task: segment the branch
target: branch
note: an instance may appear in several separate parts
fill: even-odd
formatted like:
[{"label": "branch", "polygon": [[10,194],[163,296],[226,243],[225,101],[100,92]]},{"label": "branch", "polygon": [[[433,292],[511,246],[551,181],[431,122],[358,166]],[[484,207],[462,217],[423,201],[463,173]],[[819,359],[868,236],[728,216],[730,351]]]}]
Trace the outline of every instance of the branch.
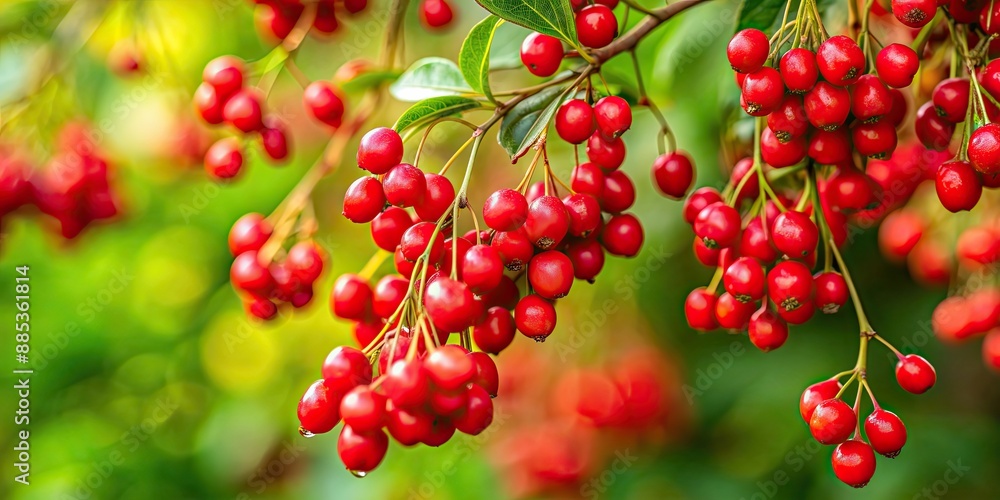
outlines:
[{"label": "branch", "polygon": [[684,0],[654,10],[625,34],[617,38],[611,44],[591,52],[598,65],[621,53],[629,51],[637,45],[640,40],[661,24],[689,8],[704,2],[708,0]]}]

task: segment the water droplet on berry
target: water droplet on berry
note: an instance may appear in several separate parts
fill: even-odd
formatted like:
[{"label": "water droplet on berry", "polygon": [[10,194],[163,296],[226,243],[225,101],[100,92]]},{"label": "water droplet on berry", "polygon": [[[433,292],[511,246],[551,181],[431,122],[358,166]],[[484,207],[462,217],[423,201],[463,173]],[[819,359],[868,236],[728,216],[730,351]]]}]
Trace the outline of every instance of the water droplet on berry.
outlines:
[{"label": "water droplet on berry", "polygon": [[368,473],[363,471],[349,470],[348,470],[352,475],[358,478],[362,478],[366,477]]},{"label": "water droplet on berry", "polygon": [[302,436],[306,438],[310,438],[315,436],[315,434],[305,429],[304,427],[300,426],[298,430],[299,434]]}]

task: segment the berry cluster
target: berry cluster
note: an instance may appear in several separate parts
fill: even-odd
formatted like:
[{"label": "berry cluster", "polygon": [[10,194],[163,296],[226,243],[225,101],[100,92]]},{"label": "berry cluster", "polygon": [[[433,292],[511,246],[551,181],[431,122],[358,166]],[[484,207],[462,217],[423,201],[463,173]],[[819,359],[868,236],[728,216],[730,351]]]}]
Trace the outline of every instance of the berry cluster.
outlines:
[{"label": "berry cluster", "polygon": [[[203,81],[196,90],[193,100],[196,109],[203,120],[212,125],[227,123],[245,136],[254,135],[259,136],[265,154],[273,160],[282,161],[288,157],[290,147],[288,134],[283,124],[274,116],[264,116],[266,101],[264,94],[255,87],[245,87],[245,70],[243,62],[236,57],[225,55],[212,60],[204,68]],[[240,137],[230,136],[217,140],[205,153],[204,166],[210,176],[217,179],[232,179],[241,172],[244,162],[244,147]]]},{"label": "berry cluster", "polygon": [[[340,24],[337,17],[337,13],[341,8],[349,15],[354,15],[360,13],[366,9],[369,0],[253,0],[256,4],[254,15],[256,27],[262,38],[272,41],[276,43],[286,39],[297,25],[304,20],[310,24],[302,27],[312,33],[321,36],[331,35],[337,31]],[[313,9],[310,17],[304,17],[307,11],[307,7]]]},{"label": "berry cluster", "polygon": [[[578,38],[583,46],[589,48],[599,48],[607,46],[618,36],[618,22],[612,9],[618,4],[618,0],[607,0],[591,3],[584,0],[573,0],[572,5],[576,13],[575,22]],[[566,54],[562,42],[558,38],[535,32],[526,37],[521,46],[520,51],[521,62],[533,74],[540,77],[548,77],[554,75],[559,69]]]},{"label": "berry cluster", "polygon": [[0,220],[9,213],[25,205],[33,205],[59,222],[61,235],[69,240],[75,237],[92,221],[112,218],[117,215],[119,203],[110,183],[111,167],[94,142],[88,126],[81,122],[71,122],[63,125],[55,145],[56,151],[45,167],[36,170],[21,154],[19,148],[0,144]]}]

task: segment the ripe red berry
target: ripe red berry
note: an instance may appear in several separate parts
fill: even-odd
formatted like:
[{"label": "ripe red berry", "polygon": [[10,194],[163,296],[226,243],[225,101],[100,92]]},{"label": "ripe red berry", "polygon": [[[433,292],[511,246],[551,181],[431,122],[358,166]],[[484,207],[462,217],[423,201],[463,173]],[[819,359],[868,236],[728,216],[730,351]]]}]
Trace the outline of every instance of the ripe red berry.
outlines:
[{"label": "ripe red berry", "polygon": [[855,430],[857,425],[857,417],[854,411],[847,403],[840,399],[828,399],[815,407],[809,422],[810,430],[814,438],[820,443],[829,445],[842,443],[849,439],[851,435]]},{"label": "ripe red berry", "polygon": [[571,262],[574,271],[574,275],[577,279],[586,280],[592,283],[603,268],[605,260],[604,250],[599,241],[593,240],[577,240],[567,245],[565,251]]},{"label": "ripe red berry", "polygon": [[431,431],[433,419],[430,413],[419,410],[407,410],[396,406],[391,400],[387,405],[386,429],[393,438],[404,446],[413,446],[420,443]]},{"label": "ripe red berry", "polygon": [[435,222],[439,219],[447,212],[455,198],[455,190],[450,180],[441,175],[433,173],[424,174],[426,187],[423,198],[418,202],[414,206],[415,211],[422,221]]},{"label": "ripe red berry", "polygon": [[534,253],[535,247],[528,238],[523,229],[507,232],[499,232],[495,234],[490,245],[497,249],[503,261],[506,268],[512,271],[519,271],[523,269],[531,258]]},{"label": "ripe red berry", "polygon": [[987,333],[984,339],[982,347],[983,353],[983,357],[985,365],[996,372],[1000,372],[1000,328],[994,328]]},{"label": "ripe red berry", "polygon": [[340,415],[346,425],[359,432],[369,432],[378,430],[384,425],[386,416],[385,412],[386,404],[386,397],[374,391],[368,385],[360,385],[348,391],[340,402]]},{"label": "ripe red berry", "polygon": [[482,313],[482,307],[466,284],[445,277],[439,277],[428,285],[424,297],[427,313],[440,333],[461,331],[473,325]]},{"label": "ripe red berry", "polygon": [[726,291],[742,302],[750,302],[759,300],[764,297],[766,290],[766,274],[762,265],[751,257],[740,257],[725,269],[723,277],[723,284]]},{"label": "ripe red berry", "polygon": [[540,33],[532,33],[525,38],[520,49],[521,60],[531,73],[537,76],[546,77],[553,75],[558,70],[564,54],[562,43],[559,39]]},{"label": "ripe red berry", "polygon": [[938,115],[932,102],[927,102],[920,107],[917,112],[914,127],[917,137],[925,147],[937,151],[943,151],[947,149],[955,132],[955,124],[947,121]]},{"label": "ripe red berry", "polygon": [[325,124],[335,128],[341,125],[345,109],[344,102],[338,89],[329,81],[314,81],[305,88],[303,96],[303,102],[306,109],[312,117]]},{"label": "ripe red berry", "polygon": [[[376,316],[387,319],[394,314],[408,293],[409,280],[397,275],[385,275],[377,284],[373,292],[372,309]],[[382,329],[380,324],[377,329],[376,334]]]},{"label": "ripe red berry", "polygon": [[598,129],[605,137],[613,139],[618,137],[630,128],[632,123],[632,114],[630,106],[623,98],[616,96],[608,96],[602,98],[595,103],[593,111]]},{"label": "ripe red berry", "polygon": [[496,288],[502,280],[504,266],[500,254],[494,247],[480,243],[471,247],[465,254],[461,262],[462,270],[462,279],[474,293],[481,294]]},{"label": "ripe red berry", "polygon": [[596,198],[588,194],[577,193],[567,196],[562,200],[569,216],[569,234],[578,237],[587,237],[594,231],[599,228],[602,222],[601,213],[601,208]]},{"label": "ripe red berry", "polygon": [[270,237],[272,233],[273,229],[272,225],[266,220],[262,214],[256,213],[249,213],[239,218],[233,225],[228,236],[228,242],[230,251],[234,257],[246,251],[254,251],[259,250]]},{"label": "ripe red berry", "polygon": [[723,201],[721,196],[715,188],[709,187],[703,187],[696,190],[685,200],[682,211],[684,220],[689,224],[693,225],[698,215],[703,209],[712,204]]},{"label": "ripe red berry", "polygon": [[760,217],[755,217],[748,222],[742,234],[740,243],[738,249],[738,253],[745,256],[752,257],[765,265],[774,262],[779,256],[779,254],[773,245],[769,236],[770,233],[764,230],[764,223]]},{"label": "ripe red berry", "polygon": [[720,327],[736,331],[748,329],[750,316],[757,310],[756,304],[747,302],[741,302],[728,293],[723,293],[718,299],[715,304],[715,317]]},{"label": "ripe red berry", "polygon": [[590,162],[585,162],[573,168],[571,176],[571,187],[574,192],[588,194],[598,199],[603,195],[604,184],[604,173],[599,166]]},{"label": "ripe red berry", "polygon": [[524,230],[530,242],[540,249],[544,250],[557,247],[566,235],[569,229],[570,222],[568,212],[560,199],[554,196],[542,196],[531,203],[528,208],[527,218],[524,223]]},{"label": "ripe red berry", "polygon": [[224,121],[223,112],[225,101],[220,98],[216,90],[212,85],[203,82],[196,90],[193,97],[193,103],[200,116],[209,124],[219,124]]},{"label": "ripe red berry", "polygon": [[996,59],[989,62],[980,74],[980,84],[988,93],[996,99],[1000,94],[1000,59]]},{"label": "ripe red berry", "polygon": [[967,113],[970,93],[971,89],[969,80],[965,78],[950,78],[942,81],[935,87],[932,93],[932,99],[937,114],[947,121],[953,123],[958,123],[963,122]]},{"label": "ripe red berry", "polygon": [[233,285],[238,289],[257,294],[267,295],[274,283],[267,267],[260,262],[257,251],[250,250],[239,254],[233,261],[230,271],[230,278]]},{"label": "ripe red berry", "polygon": [[889,89],[875,75],[867,74],[861,76],[851,91],[851,110],[856,119],[866,122],[877,121],[892,110],[893,101]]},{"label": "ripe red berry", "polygon": [[981,0],[980,3],[986,4],[979,14],[979,25],[987,35],[1000,34],[1000,8],[993,2],[986,3],[985,1]]},{"label": "ripe red berry", "polygon": [[202,76],[204,82],[214,87],[220,102],[225,102],[231,96],[241,89],[243,85],[243,76],[244,66],[242,60],[230,55],[225,55],[216,58],[211,61],[205,66]]},{"label": "ripe red berry", "polygon": [[493,403],[491,398],[486,389],[478,385],[474,385],[468,390],[465,406],[461,414],[453,420],[457,430],[468,435],[478,435],[488,427],[493,422]]},{"label": "ripe red berry", "polygon": [[767,290],[769,298],[778,306],[779,310],[792,311],[804,306],[811,307],[814,296],[814,280],[808,267],[799,261],[787,260],[776,264],[768,273],[768,281]]},{"label": "ripe red berry", "polygon": [[311,384],[298,403],[297,414],[302,430],[310,434],[324,433],[333,429],[340,421],[339,407],[340,403],[340,395],[327,387],[322,379]]},{"label": "ripe red berry", "polygon": [[336,316],[345,319],[362,320],[370,311],[373,295],[370,285],[362,278],[353,274],[343,274],[335,281],[331,301],[331,308]]},{"label": "ripe red berry", "polygon": [[816,383],[811,385],[804,390],[800,398],[800,414],[805,422],[809,423],[815,409],[819,404],[825,401],[834,399],[842,388],[842,384],[837,380],[832,379]]},{"label": "ripe red berry", "polygon": [[372,221],[385,208],[386,200],[382,185],[378,180],[372,177],[362,177],[351,184],[344,196],[343,215],[354,223],[363,223]]},{"label": "ripe red berry", "polygon": [[748,28],[736,33],[730,41],[727,48],[727,57],[733,70],[739,73],[749,74],[760,70],[766,61],[770,50],[769,39],[765,33],[757,29]]},{"label": "ripe red berry", "polygon": [[357,155],[357,162],[359,167],[377,175],[385,174],[393,167],[397,165],[402,161],[403,153],[403,143],[401,137],[394,130],[384,127],[379,127],[367,132],[362,138],[359,145]]},{"label": "ripe red berry", "polygon": [[851,97],[849,91],[845,88],[832,85],[826,82],[819,82],[804,98],[804,105],[807,118],[813,126],[826,130],[835,130],[844,124],[851,111]]},{"label": "ripe red berry", "polygon": [[325,359],[322,368],[322,373],[325,385],[332,390],[344,393],[360,385],[365,385],[371,383],[372,377],[372,368],[366,356],[361,350],[346,346],[340,346],[333,349]]},{"label": "ripe red berry", "polygon": [[476,373],[476,368],[473,361],[461,347],[455,344],[446,344],[435,349],[423,360],[424,368],[432,382],[438,387],[444,389],[458,389],[470,381]]},{"label": "ripe red berry", "polygon": [[764,352],[768,352],[782,346],[788,338],[788,326],[784,319],[769,310],[766,304],[750,316],[748,331],[749,339],[757,348]]},{"label": "ripe red berry", "polygon": [[911,28],[920,28],[929,23],[934,16],[939,2],[935,0],[892,0],[892,12],[896,18],[903,24]]},{"label": "ripe red berry", "polygon": [[206,171],[210,176],[220,179],[230,179],[238,175],[241,170],[244,161],[242,149],[239,140],[234,137],[227,137],[219,140],[210,147],[205,154],[204,160],[204,164]]},{"label": "ripe red berry", "polygon": [[555,128],[560,138],[572,144],[580,144],[587,140],[595,131],[597,126],[593,107],[583,100],[579,99],[571,99],[560,106],[555,119]]},{"label": "ripe red berry", "polygon": [[776,168],[782,168],[792,166],[801,162],[805,157],[807,153],[807,144],[805,136],[794,138],[783,144],[770,128],[765,128],[761,134],[761,147],[762,159],[769,165]]},{"label": "ripe red berry", "polygon": [[514,320],[517,330],[526,336],[542,343],[554,330],[556,322],[556,312],[552,303],[535,294],[530,294],[519,300],[514,311]]},{"label": "ripe red berry", "polygon": [[310,240],[305,240],[297,243],[290,248],[286,257],[286,262],[292,273],[296,279],[305,284],[311,284],[317,280],[322,273],[324,267],[325,253],[316,243]]},{"label": "ripe red berry", "polygon": [[615,170],[605,176],[604,188],[600,200],[600,206],[603,211],[612,214],[617,214],[628,210],[635,203],[635,187],[631,180],[625,172],[620,170]]},{"label": "ripe red berry", "polygon": [[515,326],[509,310],[495,305],[488,310],[484,319],[479,322],[473,329],[473,339],[476,345],[485,352],[496,355],[509,346],[515,335]]},{"label": "ripe red berry", "polygon": [[417,168],[409,164],[403,163],[390,169],[383,179],[383,188],[386,199],[391,205],[403,207],[411,207],[422,201],[426,190],[426,180],[424,174]]},{"label": "ripe red berry", "polygon": [[601,243],[607,251],[613,255],[624,257],[635,257],[641,249],[644,239],[644,232],[641,224],[635,216],[629,213],[625,213],[612,216],[602,229],[600,237]]},{"label": "ripe red berry", "polygon": [[836,313],[846,302],[849,296],[849,292],[845,280],[839,273],[828,271],[819,273],[815,275],[814,280],[816,291],[814,302],[816,308],[827,314]]},{"label": "ripe red berry", "polygon": [[356,432],[349,426],[344,425],[338,440],[337,450],[339,456],[347,469],[356,473],[367,473],[374,469],[380,464],[388,449],[388,439],[384,432],[380,430],[367,433]]},{"label": "ripe red berry", "polygon": [[263,128],[262,107],[263,98],[259,91],[254,88],[246,88],[240,90],[227,101],[223,110],[223,116],[226,121],[238,129],[245,133],[255,132]]},{"label": "ripe red berry", "polygon": [[405,231],[414,224],[411,216],[404,209],[396,207],[389,207],[374,218],[371,223],[371,233],[373,240],[379,248],[388,251],[394,251],[399,244]]},{"label": "ripe red berry", "polygon": [[815,224],[805,212],[789,211],[780,214],[775,220],[772,229],[772,239],[777,250],[793,258],[799,258],[804,257],[814,251],[818,242],[819,232]]},{"label": "ripe red berry", "polygon": [[801,94],[807,92],[813,88],[820,76],[815,53],[808,49],[799,47],[788,51],[781,57],[779,65],[781,75],[785,85],[790,92]]},{"label": "ripe red berry", "polygon": [[429,378],[420,360],[411,360],[399,359],[391,364],[386,372],[386,377],[382,385],[386,394],[393,404],[402,408],[412,408],[425,404],[429,389]]},{"label": "ripe red berry", "polygon": [[695,177],[695,171],[693,163],[688,155],[680,151],[659,155],[653,162],[652,173],[655,185],[663,195],[677,199],[684,197],[693,184]]},{"label": "ripe red berry", "polygon": [[289,141],[287,132],[283,124],[279,121],[272,119],[274,117],[265,117],[264,122],[264,127],[261,131],[261,138],[263,147],[265,152],[271,159],[279,162],[287,158],[289,151]]},{"label": "ripe red berry", "polygon": [[877,452],[889,458],[894,458],[899,454],[906,441],[907,433],[905,426],[899,417],[892,412],[879,408],[874,411],[869,415],[864,424],[865,434],[872,448]]},{"label": "ripe red berry", "polygon": [[895,125],[886,119],[873,123],[857,123],[852,130],[852,141],[857,152],[863,156],[878,159],[885,159],[891,156],[897,145],[898,140]]},{"label": "ripe red berry", "polygon": [[784,97],[784,84],[778,71],[772,68],[765,67],[747,75],[742,85],[742,93],[741,100],[743,104],[743,108],[750,116],[765,116],[778,108]]},{"label": "ripe red berry", "polygon": [[852,149],[851,136],[850,131],[843,127],[832,131],[818,130],[813,133],[809,139],[808,154],[816,163],[823,165],[838,165],[850,161]]},{"label": "ripe red berry", "polygon": [[781,143],[786,143],[796,138],[803,137],[810,129],[810,123],[807,117],[802,97],[795,95],[786,95],[779,107],[767,116],[767,126]]},{"label": "ripe red berry", "polygon": [[927,360],[920,356],[911,354],[902,357],[898,362],[896,366],[896,377],[897,381],[902,388],[908,392],[915,394],[921,394],[932,388],[936,381],[936,373],[933,367]]},{"label": "ripe red berry", "polygon": [[864,72],[865,66],[865,56],[855,41],[847,36],[837,35],[828,39],[821,44],[817,52],[817,63],[821,74],[826,81],[833,85],[841,87],[855,83]]},{"label": "ripe red berry", "polygon": [[938,197],[942,205],[951,212],[957,212],[965,210],[970,210],[977,205],[982,194],[982,183],[974,167],[968,162],[960,160],[952,160],[944,163],[939,166],[935,176],[935,186]]},{"label": "ripe red berry", "polygon": [[867,485],[875,471],[876,461],[874,453],[868,444],[859,440],[852,440],[839,444],[835,449],[832,456],[832,464],[835,475],[844,483],[856,488],[861,488]]},{"label": "ripe red berry", "polygon": [[483,218],[487,226],[496,231],[513,231],[518,229],[526,222],[528,215],[528,204],[521,192],[505,188],[496,191],[487,198],[483,210]]},{"label": "ripe red berry", "polygon": [[719,327],[715,314],[717,296],[703,287],[699,287],[689,293],[685,301],[685,317],[690,328],[701,331],[711,331]]},{"label": "ripe red berry", "polygon": [[564,297],[569,293],[574,277],[573,267],[569,258],[562,252],[551,250],[536,255],[529,261],[527,275],[533,291],[542,297],[548,299],[556,299]]},{"label": "ripe red berry", "polygon": [[969,160],[976,169],[985,176],[995,176],[1000,173],[1000,124],[995,123],[991,123],[980,127],[972,133],[968,146],[968,154]]},{"label": "ripe red berry", "polygon": [[624,161],[626,151],[624,143],[620,138],[610,139],[605,138],[601,133],[595,132],[590,138],[587,143],[586,152],[590,161],[606,171],[618,169]]},{"label": "ripe red berry", "polygon": [[611,8],[605,5],[595,4],[583,8],[576,15],[575,22],[578,39],[583,46],[589,48],[601,48],[611,43],[618,34],[618,22]]},{"label": "ripe red berry", "polygon": [[444,255],[444,235],[439,231],[434,235],[436,227],[435,223],[427,222],[421,222],[413,225],[404,232],[400,245],[404,258],[409,261],[415,262],[427,251],[427,261],[433,264],[438,263]]},{"label": "ripe red berry", "polygon": [[739,240],[741,225],[741,219],[736,209],[720,202],[716,202],[706,207],[699,212],[694,222],[694,231],[697,236],[702,239],[708,248],[725,248],[733,246]]},{"label": "ripe red berry", "polygon": [[453,20],[454,14],[451,6],[447,0],[423,0],[421,4],[420,13],[421,22],[429,29],[437,29],[445,27]]},{"label": "ripe red berry", "polygon": [[905,44],[893,43],[879,51],[875,63],[878,76],[886,85],[896,88],[908,87],[919,69],[919,60],[915,51]]}]

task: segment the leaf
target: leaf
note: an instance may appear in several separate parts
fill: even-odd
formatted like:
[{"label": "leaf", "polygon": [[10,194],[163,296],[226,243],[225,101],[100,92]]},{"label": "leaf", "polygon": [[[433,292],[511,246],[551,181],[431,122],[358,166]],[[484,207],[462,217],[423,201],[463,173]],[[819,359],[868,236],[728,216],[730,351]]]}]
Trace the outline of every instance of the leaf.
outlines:
[{"label": "leaf", "polygon": [[524,39],[532,32],[521,26],[506,22],[501,24],[495,33],[491,49],[490,62],[490,71],[509,69],[520,69],[524,67],[520,57],[520,48]]},{"label": "leaf", "polygon": [[498,135],[498,142],[507,152],[514,164],[530,148],[547,127],[558,107],[565,100],[562,95],[563,89],[557,88],[548,88],[516,104],[503,119]]},{"label": "leaf", "polygon": [[280,46],[279,46],[269,54],[264,68],[263,73],[269,73],[283,63],[290,54]]},{"label": "leaf", "polygon": [[371,88],[396,79],[401,75],[400,71],[386,70],[388,71],[373,71],[361,73],[352,79],[342,83],[340,87],[343,92],[348,93],[356,93],[363,92]]},{"label": "leaf", "polygon": [[396,99],[406,102],[414,102],[433,97],[464,94],[474,92],[466,83],[459,69],[455,63],[447,59],[436,57],[428,57],[414,62],[389,88],[390,92]]},{"label": "leaf", "polygon": [[492,14],[472,28],[461,48],[459,56],[459,67],[467,83],[475,90],[486,96],[490,101],[494,101],[489,84],[490,56],[490,51],[497,28],[505,22]]},{"label": "leaf", "polygon": [[766,31],[776,23],[783,14],[786,0],[743,0],[738,18],[736,32],[749,28],[753,28]]},{"label": "leaf", "polygon": [[437,119],[457,114],[466,111],[482,107],[482,102],[468,98],[457,96],[441,96],[423,100],[413,105],[401,115],[393,127],[400,134],[409,129],[420,129]]},{"label": "leaf", "polygon": [[481,6],[491,13],[507,21],[547,35],[559,38],[576,47],[577,37],[575,26],[575,20],[569,0],[476,0]]}]

